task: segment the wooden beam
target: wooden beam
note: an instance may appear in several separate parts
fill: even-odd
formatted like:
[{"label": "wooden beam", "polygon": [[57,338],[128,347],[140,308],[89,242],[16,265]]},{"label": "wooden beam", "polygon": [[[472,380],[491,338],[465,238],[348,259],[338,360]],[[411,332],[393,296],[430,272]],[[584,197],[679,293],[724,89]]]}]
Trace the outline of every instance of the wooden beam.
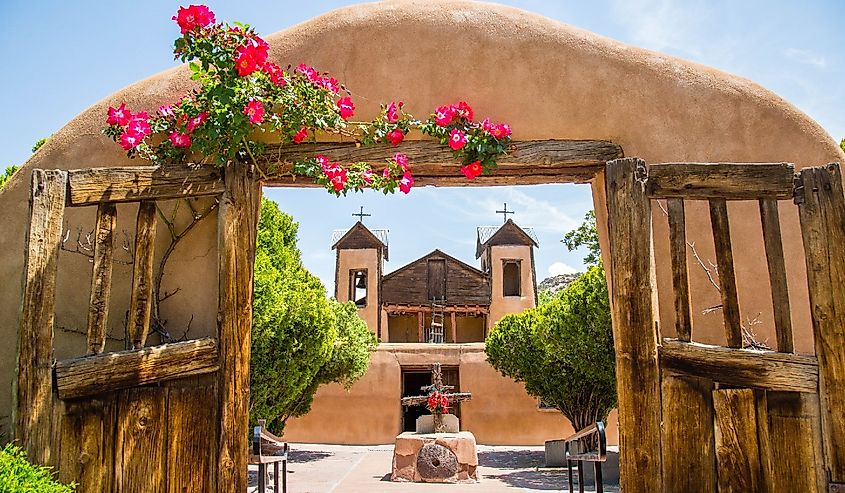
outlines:
[{"label": "wooden beam", "polygon": [[494,173],[481,176],[471,181],[466,179],[460,172],[460,166],[450,149],[432,140],[406,141],[395,147],[383,145],[362,148],[353,143],[323,143],[279,146],[270,144],[258,159],[263,168],[274,170],[264,184],[268,186],[315,186],[310,179],[290,176],[292,165],[296,161],[322,154],[345,165],[365,161],[378,170],[397,152],[402,152],[409,157],[415,184],[444,186],[499,185],[569,182],[588,182],[608,161],[624,156],[621,147],[609,141],[579,140],[549,140],[515,141],[507,156],[502,156]]},{"label": "wooden beam", "polygon": [[142,200],[165,199],[219,194],[224,190],[220,169],[213,165],[182,165],[99,168],[88,168],[68,171],[69,183],[68,206],[94,205],[103,202],[129,202]]},{"label": "wooden beam", "polygon": [[712,393],[714,386],[712,381],[691,377],[667,374],[664,370],[661,384],[662,394],[663,444],[662,448],[665,491],[713,493],[716,489],[716,480],[717,476],[714,435]]},{"label": "wooden beam", "polygon": [[620,445],[620,473],[621,489],[630,493],[663,491],[661,449],[661,406],[657,338],[653,300],[651,233],[651,210],[645,187],[648,171],[643,160],[629,158],[608,162],[605,173],[608,211],[612,295],[611,300],[616,363]]},{"label": "wooden beam", "polygon": [[90,295],[87,331],[87,338],[88,354],[101,354],[105,346],[111,288],[114,232],[116,227],[117,209],[114,203],[99,204],[95,229],[95,240],[91,291]]},{"label": "wooden beam", "polygon": [[843,197],[842,178],[838,163],[825,166],[802,169],[796,201],[799,205],[799,214],[805,253],[816,355],[819,367],[823,435],[825,439],[825,455],[831,481],[835,483],[845,482],[845,419],[845,360],[845,293],[841,285],[845,279],[845,257],[842,252],[842,247],[845,243],[845,201]]},{"label": "wooden beam", "polygon": [[672,282],[674,297],[675,319],[675,326],[677,337],[683,341],[690,341],[692,322],[690,304],[687,259],[687,248],[685,232],[685,216],[683,199],[671,198],[667,200],[667,206],[670,235],[670,255],[672,274]]},{"label": "wooden beam", "polygon": [[782,199],[791,199],[793,195],[793,185],[794,165],[786,163],[768,163],[764,164],[744,163],[740,164],[730,163],[667,163],[649,165],[648,195],[652,198],[668,198],[672,197],[703,200],[713,198],[720,198],[728,200],[756,200],[761,198]]},{"label": "wooden beam", "polygon": [[718,198],[711,198],[709,202],[711,225],[713,234],[722,303],[722,307],[727,345],[734,348],[742,347],[742,331],[733,258],[726,199]]},{"label": "wooden beam", "polygon": [[56,388],[60,399],[72,399],[97,395],[132,387],[214,372],[218,370],[218,348],[213,338],[200,339],[145,348],[58,361],[55,365]]},{"label": "wooden beam", "polygon": [[424,337],[424,313],[421,311],[417,312],[418,324],[418,342],[425,342]]},{"label": "wooden beam", "polygon": [[766,392],[766,399],[769,434],[770,458],[772,465],[772,487],[770,491],[777,492],[798,492],[825,491],[826,475],[822,450],[822,440],[820,426],[819,399],[817,394],[796,393]]},{"label": "wooden beam", "polygon": [[772,296],[773,306],[774,323],[777,341],[777,349],[781,352],[790,353],[794,351],[790,305],[784,256],[777,201],[773,199],[761,199],[759,203],[764,242]]},{"label": "wooden beam", "polygon": [[713,401],[715,420],[715,437],[718,468],[718,493],[743,493],[764,491],[757,430],[756,407],[754,391],[749,389],[721,389],[713,392]]},{"label": "wooden beam", "polygon": [[18,364],[13,423],[16,440],[33,463],[47,465],[57,460],[59,451],[53,449],[52,436],[54,431],[52,382],[53,332],[55,305],[57,264],[61,243],[67,184],[67,174],[64,170],[32,170],[29,225],[24,253],[25,274],[18,340]]},{"label": "wooden beam", "polygon": [[151,323],[151,310],[154,302],[153,297],[153,274],[155,251],[155,241],[157,217],[155,201],[151,200],[140,201],[136,223],[135,248],[133,268],[133,273],[128,320],[127,333],[133,349],[139,349],[144,347]]},{"label": "wooden beam", "polygon": [[453,311],[450,313],[451,317],[450,316],[451,329],[452,343],[457,343],[457,330],[456,313],[457,312]]},{"label": "wooden beam", "polygon": [[220,348],[220,366],[218,386],[220,404],[219,419],[219,448],[217,460],[217,491],[245,491],[247,487],[248,437],[251,332],[252,326],[252,296],[257,227],[261,195],[261,189],[253,168],[243,163],[230,163],[225,171],[225,192],[221,199],[218,215],[218,247],[219,257],[218,280],[218,337]]},{"label": "wooden beam", "polygon": [[818,389],[818,374],[819,368],[815,357],[802,355],[741,349],[736,349],[665,339],[660,350],[660,360],[662,368],[687,375],[705,378],[731,386],[748,387],[767,390],[816,393]]}]

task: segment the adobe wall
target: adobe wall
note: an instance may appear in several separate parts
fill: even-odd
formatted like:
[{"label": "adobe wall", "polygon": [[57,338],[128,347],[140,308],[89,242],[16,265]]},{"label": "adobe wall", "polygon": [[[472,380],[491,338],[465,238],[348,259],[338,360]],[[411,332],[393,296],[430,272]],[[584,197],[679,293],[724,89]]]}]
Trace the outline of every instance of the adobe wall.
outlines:
[{"label": "adobe wall", "polygon": [[[633,47],[511,7],[462,1],[374,2],[337,10],[266,37],[271,46],[271,59],[283,66],[306,62],[336,75],[353,91],[359,119],[366,120],[378,114],[378,102],[403,99],[409,112],[421,117],[440,104],[467,99],[480,117],[489,116],[512,124],[515,139],[606,139],[622,145],[626,156],[638,156],[649,162],[698,161],[758,162],[789,161],[800,167],[845,160],[835,141],[815,122],[787,102],[753,82],[714,69]],[[19,313],[29,178],[31,168],[70,168],[140,164],[126,159],[119,147],[99,133],[109,106],[125,102],[131,109],[152,111],[179,98],[193,87],[186,67],[177,67],[138,82],[93,105],[52,136],[0,193],[0,279],[0,335],[6,343],[0,349],[0,416],[9,416]],[[216,324],[216,239],[211,223],[194,232],[174,254],[167,289],[184,288],[163,308],[163,315],[173,327],[184,327],[193,316],[191,337],[212,331]],[[774,341],[766,268],[755,204],[732,204],[729,208],[743,320],[760,312],[760,335]],[[793,299],[796,349],[812,352],[805,273],[797,219],[790,203],[781,204],[789,286]],[[73,253],[61,255],[57,325],[83,328],[91,265]],[[707,342],[723,341],[720,314],[701,315],[701,308],[716,304],[718,296],[701,271],[692,269],[695,339]],[[665,334],[672,325],[672,300],[665,288],[670,285],[666,221],[659,210],[655,210],[657,276],[660,283],[660,321]],[[703,259],[714,259],[708,217],[703,205],[687,208],[688,239],[695,242]],[[82,336],[58,331],[57,354],[75,353]],[[93,225],[94,210],[69,212],[67,225]],[[115,268],[114,293],[124,293],[130,288],[126,271]],[[119,332],[124,305],[117,300],[108,325]],[[598,182],[597,215],[604,236],[605,207]],[[131,221],[133,211],[121,206],[118,217]]]},{"label": "adobe wall", "polygon": [[[536,306],[534,286],[532,258],[532,247],[523,245],[497,245],[490,248],[491,262],[491,278],[492,294],[489,315],[487,320],[488,330],[507,313],[519,313],[528,308],[532,308]],[[521,296],[503,296],[503,281],[502,262],[506,259],[520,259],[520,288]]]},{"label": "adobe wall", "polygon": [[[358,309],[358,315],[362,318],[373,333],[377,333],[378,322],[381,315],[378,296],[380,283],[381,269],[381,261],[378,249],[344,249],[337,252],[336,275],[336,299],[342,302],[349,301],[349,270],[367,269],[367,306]],[[384,334],[384,327],[381,328]]]}]

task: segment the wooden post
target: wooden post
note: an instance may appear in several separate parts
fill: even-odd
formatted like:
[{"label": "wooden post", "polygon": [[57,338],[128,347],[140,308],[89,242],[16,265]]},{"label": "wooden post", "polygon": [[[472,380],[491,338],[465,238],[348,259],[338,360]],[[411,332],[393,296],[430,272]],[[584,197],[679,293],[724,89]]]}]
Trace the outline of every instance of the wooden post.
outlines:
[{"label": "wooden post", "polygon": [[92,283],[90,296],[87,332],[88,354],[101,354],[105,346],[111,287],[114,231],[116,226],[117,209],[115,203],[102,203],[98,207],[95,231],[96,231],[92,275]]},{"label": "wooden post", "polygon": [[424,312],[420,311],[417,312],[418,324],[418,342],[422,343],[427,341],[424,340]]},{"label": "wooden post", "polygon": [[742,348],[742,333],[732,249],[726,199],[722,198],[711,198],[709,201],[711,224],[713,232],[722,303],[722,309],[725,327],[727,346],[733,348]]},{"label": "wooden post", "polygon": [[25,249],[25,274],[18,347],[16,402],[13,408],[14,415],[12,420],[16,439],[31,461],[38,464],[50,464],[57,460],[58,450],[53,449],[53,436],[58,424],[53,422],[52,366],[53,354],[53,331],[55,304],[57,263],[60,250],[67,185],[67,172],[59,170],[37,170],[32,171],[32,184],[30,202],[30,220]]},{"label": "wooden post", "polygon": [[155,251],[156,217],[156,205],[154,200],[140,201],[136,225],[135,252],[133,270],[133,282],[130,301],[129,324],[127,329],[130,347],[134,349],[143,348],[150,328],[151,310],[153,302],[153,270]]},{"label": "wooden post", "polygon": [[826,464],[832,483],[845,483],[845,418],[845,358],[845,291],[842,285],[845,278],[845,254],[841,248],[845,243],[845,201],[843,197],[842,178],[838,164],[830,164],[823,167],[803,168],[800,173],[800,181],[795,200],[799,205],[799,212],[806,259],[808,281],[816,354],[819,366],[819,388],[821,408],[821,416]]},{"label": "wooden post", "polygon": [[456,313],[454,310],[451,314],[451,321],[450,319],[451,325],[451,329],[452,343],[457,343],[457,330],[456,317]]},{"label": "wooden post", "polygon": [[685,232],[685,213],[683,199],[670,197],[667,201],[668,218],[670,233],[670,247],[675,313],[675,326],[678,339],[687,342],[691,340],[692,323],[690,305],[687,259],[687,248]]},{"label": "wooden post", "polygon": [[606,173],[612,288],[611,300],[616,363],[620,445],[620,473],[621,489],[629,493],[663,491],[661,455],[661,408],[659,371],[653,300],[653,281],[651,234],[651,209],[645,186],[648,172],[644,161],[632,158],[608,161]]},{"label": "wooden post", "polygon": [[218,491],[246,491],[247,485],[249,394],[249,374],[252,319],[252,297],[255,250],[261,191],[252,167],[243,163],[236,162],[227,164],[224,179],[226,190],[222,197],[218,214],[219,285],[218,322],[219,356],[220,430],[218,469]]},{"label": "wooden post", "polygon": [[772,295],[774,322],[777,340],[777,351],[789,353],[794,352],[793,338],[790,314],[791,313],[784,256],[777,201],[773,199],[760,199],[759,204],[764,242]]},{"label": "wooden post", "polygon": [[713,391],[713,402],[715,417],[715,436],[718,466],[718,484],[720,493],[736,492],[741,493],[765,491],[762,480],[762,470],[758,438],[757,413],[754,391],[750,389],[725,389]]}]

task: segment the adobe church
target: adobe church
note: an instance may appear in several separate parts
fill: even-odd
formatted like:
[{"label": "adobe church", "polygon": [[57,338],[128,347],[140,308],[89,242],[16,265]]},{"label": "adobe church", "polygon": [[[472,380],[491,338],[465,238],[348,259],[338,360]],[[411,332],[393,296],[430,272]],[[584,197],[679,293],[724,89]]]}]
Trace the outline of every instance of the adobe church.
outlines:
[{"label": "adobe church", "polygon": [[573,430],[562,414],[552,409],[543,409],[537,399],[526,394],[523,385],[499,374],[486,360],[484,341],[488,331],[504,315],[535,307],[537,298],[534,251],[539,245],[533,229],[521,227],[509,218],[501,226],[477,228],[476,268],[437,249],[385,275],[384,265],[389,259],[388,230],[368,229],[360,220],[348,230],[334,231],[331,244],[336,254],[335,297],[340,301],[354,301],[358,307],[359,314],[380,340],[379,348],[371,357],[368,373],[348,391],[336,384],[320,387],[309,415],[289,421],[284,436],[291,442],[356,444],[390,444],[401,431],[413,431],[416,418],[428,412],[421,406],[401,407],[401,397],[418,395],[422,386],[431,384],[430,365],[441,362],[444,384],[455,386],[455,392],[472,391],[472,400],[458,404],[452,411],[460,418],[461,428],[473,432],[479,443],[541,445],[545,440],[564,437]]}]

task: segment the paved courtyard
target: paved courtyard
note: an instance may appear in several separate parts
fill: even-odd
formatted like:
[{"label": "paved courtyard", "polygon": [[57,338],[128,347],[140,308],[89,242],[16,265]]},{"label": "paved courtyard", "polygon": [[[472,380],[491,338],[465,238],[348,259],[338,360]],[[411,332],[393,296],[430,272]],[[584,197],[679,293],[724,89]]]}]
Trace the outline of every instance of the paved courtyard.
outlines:
[{"label": "paved courtyard", "polygon": [[[543,447],[478,446],[480,482],[473,484],[432,484],[394,483],[389,481],[393,449],[393,445],[367,446],[349,446],[292,444],[289,463],[288,488],[289,493],[316,493],[429,492],[508,492],[567,491],[566,469],[542,469],[543,462]],[[250,474],[251,493],[257,490],[255,474]],[[618,492],[618,487],[605,487],[605,491]]]}]

